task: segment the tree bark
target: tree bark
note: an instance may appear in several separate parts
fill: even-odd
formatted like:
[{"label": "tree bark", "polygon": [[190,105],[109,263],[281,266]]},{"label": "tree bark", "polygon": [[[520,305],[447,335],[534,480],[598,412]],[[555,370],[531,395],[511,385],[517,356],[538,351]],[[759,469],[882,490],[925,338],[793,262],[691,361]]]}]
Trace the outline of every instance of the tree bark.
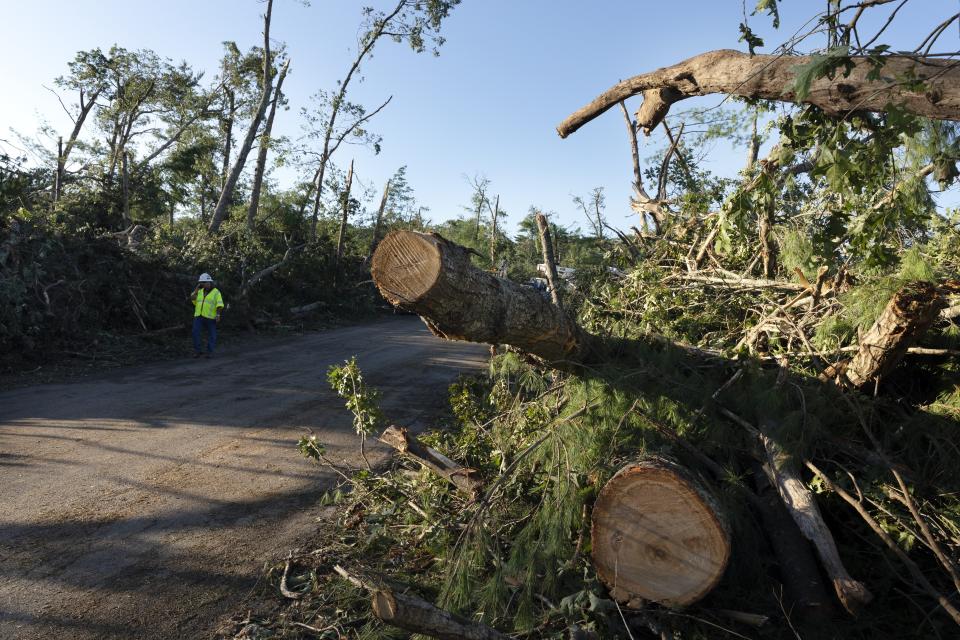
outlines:
[{"label": "tree bark", "polygon": [[609,587],[612,598],[631,607],[642,607],[644,601],[653,601],[669,607],[682,607],[700,599],[716,586],[726,569],[731,552],[729,527],[716,500],[695,477],[678,465],[664,458],[650,457],[624,467],[608,481],[601,491],[593,508],[591,534],[593,563],[599,579]]},{"label": "tree bark", "polygon": [[535,216],[539,231],[543,258],[544,260],[551,299],[554,305],[561,307],[562,303],[560,290],[558,285],[560,280],[557,270],[554,249],[550,234],[548,222],[546,216],[538,211]]},{"label": "tree bark", "polygon": [[374,281],[385,298],[393,304],[422,316],[433,333],[443,338],[495,344],[508,344],[555,364],[580,363],[589,360],[600,340],[582,329],[559,308],[545,299],[534,289],[492,275],[472,265],[469,251],[437,235],[408,231],[394,231],[381,242],[373,257],[371,271]]},{"label": "tree bark", "polygon": [[758,236],[762,261],[763,276],[766,278],[772,278],[776,275],[777,263],[777,251],[774,241],[772,237],[773,217],[774,212],[772,206],[766,206],[758,215]]},{"label": "tree bark", "polygon": [[[763,99],[815,105],[831,115],[840,115],[855,110],[885,112],[892,106],[914,114],[935,119],[960,120],[960,67],[948,60],[889,55],[883,57],[882,79],[873,81],[866,78],[874,67],[867,57],[851,57],[852,69],[846,77],[840,72],[834,78],[824,77],[814,79],[806,96],[800,101],[794,89],[798,66],[810,64],[814,60],[811,56],[751,55],[733,50],[718,50],[699,55],[677,64],[619,82],[563,121],[557,128],[559,135],[564,138],[620,102],[634,95],[643,94],[644,101],[637,113],[637,126],[648,133],[662,121],[673,103],[690,97],[721,93],[755,99]],[[911,82],[896,79],[910,77]]]},{"label": "tree bark", "polygon": [[383,216],[389,196],[391,184],[389,178],[385,185],[381,201],[378,210],[370,246],[369,251],[369,256],[373,256],[379,242]]},{"label": "tree bark", "polygon": [[337,244],[334,263],[334,270],[338,268],[344,249],[349,210],[350,194],[352,187],[354,164],[352,160],[348,172],[342,204],[342,215],[339,228]]},{"label": "tree bark", "polygon": [[938,317],[946,303],[935,286],[925,282],[915,282],[905,286],[894,295],[878,319],[862,338],[856,355],[842,367],[846,380],[855,387],[862,387],[885,376],[900,362],[907,351],[929,328]]},{"label": "tree bark", "polygon": [[269,41],[270,27],[273,0],[267,0],[267,8],[264,18],[264,84],[258,108],[251,122],[243,143],[238,152],[236,160],[231,169],[220,195],[207,231],[216,234],[226,216],[233,194],[258,130],[266,112],[272,92],[272,83],[270,78],[271,60]]},{"label": "tree bark", "polygon": [[289,57],[285,62],[278,76],[276,85],[273,92],[273,100],[260,139],[260,143],[251,192],[251,196],[247,216],[247,229],[252,232],[255,226],[255,222],[259,207],[259,203],[273,124],[278,104],[282,97],[282,86],[290,66]]},{"label": "tree bark", "polygon": [[430,447],[424,445],[415,437],[410,435],[406,428],[392,425],[381,434],[379,439],[392,447],[402,454],[417,462],[437,475],[447,480],[472,500],[478,497],[482,484],[475,470],[463,467]]}]

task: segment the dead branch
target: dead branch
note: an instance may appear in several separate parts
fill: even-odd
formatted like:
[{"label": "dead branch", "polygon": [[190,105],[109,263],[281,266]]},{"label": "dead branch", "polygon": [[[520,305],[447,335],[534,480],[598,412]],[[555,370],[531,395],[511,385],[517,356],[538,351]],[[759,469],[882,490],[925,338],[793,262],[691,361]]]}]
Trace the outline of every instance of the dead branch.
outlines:
[{"label": "dead branch", "polygon": [[415,436],[411,436],[406,428],[394,425],[390,425],[381,435],[379,439],[392,447],[402,454],[418,463],[451,483],[471,500],[477,497],[482,486],[482,482],[474,469],[463,467],[432,448],[422,444]]}]

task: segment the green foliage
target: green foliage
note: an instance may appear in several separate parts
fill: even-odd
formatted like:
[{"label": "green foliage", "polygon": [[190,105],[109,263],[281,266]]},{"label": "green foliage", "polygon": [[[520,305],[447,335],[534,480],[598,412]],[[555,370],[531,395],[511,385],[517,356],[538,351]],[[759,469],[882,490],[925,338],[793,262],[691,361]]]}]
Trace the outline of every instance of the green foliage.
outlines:
[{"label": "green foliage", "polygon": [[380,397],[378,391],[367,386],[354,356],[341,365],[332,365],[327,371],[327,379],[332,389],[342,398],[346,400],[346,407],[353,415],[353,425],[358,435],[364,438],[374,433],[383,426],[384,417],[379,405]]}]

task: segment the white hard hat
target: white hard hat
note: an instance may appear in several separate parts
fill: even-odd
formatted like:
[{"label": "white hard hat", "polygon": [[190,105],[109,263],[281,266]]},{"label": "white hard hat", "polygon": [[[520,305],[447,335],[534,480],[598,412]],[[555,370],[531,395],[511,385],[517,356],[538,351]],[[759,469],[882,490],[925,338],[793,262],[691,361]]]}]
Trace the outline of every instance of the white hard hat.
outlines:
[{"label": "white hard hat", "polygon": [[202,273],[199,277],[199,278],[198,282],[203,283],[209,282],[211,283],[213,282],[213,278],[207,273]]}]

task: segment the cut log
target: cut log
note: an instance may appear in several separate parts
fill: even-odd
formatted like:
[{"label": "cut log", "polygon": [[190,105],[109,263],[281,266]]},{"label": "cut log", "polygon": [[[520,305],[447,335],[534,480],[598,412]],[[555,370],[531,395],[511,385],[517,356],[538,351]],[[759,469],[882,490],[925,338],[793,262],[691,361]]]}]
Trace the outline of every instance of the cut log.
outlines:
[{"label": "cut log", "polygon": [[373,280],[384,297],[394,305],[422,316],[433,333],[443,338],[512,346],[551,362],[584,362],[598,340],[580,328],[564,311],[541,296],[536,290],[490,274],[471,265],[469,251],[435,234],[427,234],[410,231],[394,231],[381,242],[374,255],[371,268]]},{"label": "cut log", "polygon": [[923,282],[914,282],[903,287],[895,294],[877,320],[860,341],[859,352],[846,364],[844,374],[847,380],[855,387],[862,387],[888,374],[900,361],[917,339],[924,334],[938,317],[941,309],[947,305],[934,284]]},{"label": "cut log", "polygon": [[385,623],[413,632],[444,640],[510,640],[508,636],[480,623],[470,621],[443,610],[424,600],[413,596],[386,589],[379,589],[372,593],[372,608],[375,615]]},{"label": "cut log", "polygon": [[611,478],[602,489],[593,508],[591,533],[593,564],[601,581],[607,585],[613,598],[631,607],[642,606],[643,601],[653,601],[669,607],[678,607],[694,603],[716,586],[725,571],[730,555],[730,539],[729,528],[717,502],[699,481],[677,464],[663,458],[652,457],[627,465]]},{"label": "cut log", "polygon": [[392,425],[381,434],[379,439],[395,449],[451,483],[471,499],[476,499],[483,484],[474,469],[464,467],[451,460],[434,449],[423,444],[415,437],[411,436],[406,428]]},{"label": "cut log", "polygon": [[[855,110],[884,112],[892,108],[900,108],[914,114],[935,119],[960,120],[960,69],[953,61],[909,56],[881,56],[884,63],[880,79],[870,80],[867,76],[875,67],[873,58],[851,57],[850,73],[813,79],[806,96],[801,100],[795,92],[796,68],[814,62],[811,56],[751,55],[733,50],[718,50],[698,55],[677,64],[619,82],[563,121],[557,128],[559,135],[565,138],[588,122],[629,97],[643,93],[644,102],[636,114],[636,127],[648,134],[663,120],[673,103],[690,97],[721,93],[753,99],[764,99],[815,105],[829,114],[840,115]],[[903,82],[906,77],[915,78],[918,82]]]}]

